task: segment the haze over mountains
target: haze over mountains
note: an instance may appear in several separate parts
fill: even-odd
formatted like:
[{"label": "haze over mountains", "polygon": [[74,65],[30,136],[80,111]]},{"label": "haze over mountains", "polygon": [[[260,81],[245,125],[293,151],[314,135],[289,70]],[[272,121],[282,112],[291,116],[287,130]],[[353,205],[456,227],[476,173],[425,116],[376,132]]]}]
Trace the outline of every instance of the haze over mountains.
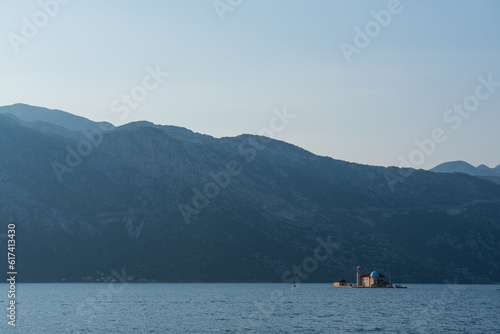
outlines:
[{"label": "haze over mountains", "polygon": [[434,172],[445,173],[463,173],[487,179],[496,183],[500,184],[500,165],[496,166],[495,168],[491,168],[483,164],[475,167],[468,163],[463,161],[455,161],[451,162],[447,162],[439,165],[430,170]]},{"label": "haze over mountains", "polygon": [[476,167],[466,162],[462,161],[455,161],[453,162],[447,162],[434,167],[431,171],[443,173],[453,173],[457,172],[464,173],[475,176],[496,176],[500,177],[500,165],[496,166],[495,168],[491,168],[483,164]]},{"label": "haze over mountains", "polygon": [[[437,173],[420,170],[413,171],[362,165],[317,156],[291,144],[253,135],[218,139],[173,126],[161,126],[146,122],[137,122],[115,127],[108,123],[98,123],[63,112],[23,105],[0,107],[0,222],[17,222],[19,279],[26,281],[81,281],[82,277],[93,276],[125,268],[128,275],[161,281],[214,281],[229,282],[282,281],[331,282],[341,277],[353,282],[355,268],[359,264],[368,270],[378,269],[398,282],[438,282],[451,281],[483,283],[498,282],[500,274],[500,184],[462,173]],[[311,267],[316,248],[325,244],[328,256]]]}]

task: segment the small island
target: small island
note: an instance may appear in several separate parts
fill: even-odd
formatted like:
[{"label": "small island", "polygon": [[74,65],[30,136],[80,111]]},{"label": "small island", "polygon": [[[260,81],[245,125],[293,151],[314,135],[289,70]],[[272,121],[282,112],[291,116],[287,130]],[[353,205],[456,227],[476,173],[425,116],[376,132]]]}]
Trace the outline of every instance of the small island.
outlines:
[{"label": "small island", "polygon": [[345,279],[341,279],[334,282],[333,287],[337,288],[407,288],[399,285],[392,285],[392,283],[386,281],[384,275],[373,270],[370,274],[362,274],[360,266],[358,264],[356,272],[356,285],[348,284]]}]

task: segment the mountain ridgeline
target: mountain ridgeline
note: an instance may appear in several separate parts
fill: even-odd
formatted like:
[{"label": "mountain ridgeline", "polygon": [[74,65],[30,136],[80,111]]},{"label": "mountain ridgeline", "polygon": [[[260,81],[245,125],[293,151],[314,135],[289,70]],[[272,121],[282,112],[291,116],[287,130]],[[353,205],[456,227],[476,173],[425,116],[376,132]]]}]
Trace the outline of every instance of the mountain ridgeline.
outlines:
[{"label": "mountain ridgeline", "polygon": [[404,170],[355,164],[315,155],[293,145],[263,137],[250,135],[219,139],[177,127],[138,122],[116,127],[108,123],[98,123],[63,112],[22,105],[0,107],[0,221],[5,232],[9,223],[16,223],[18,280],[31,282],[92,280],[124,271],[135,280],[143,279],[170,282],[330,282],[341,277],[354,282],[356,265],[361,264],[366,270],[377,269],[397,283],[426,282],[492,283],[500,281],[500,184],[462,173],[437,173],[421,170]]},{"label": "mountain ridgeline", "polygon": [[451,162],[446,162],[435,167],[430,171],[441,173],[463,173],[475,176],[492,181],[496,183],[500,184],[500,165],[496,166],[495,168],[491,168],[483,164],[475,167],[466,162],[462,161],[455,161]]}]

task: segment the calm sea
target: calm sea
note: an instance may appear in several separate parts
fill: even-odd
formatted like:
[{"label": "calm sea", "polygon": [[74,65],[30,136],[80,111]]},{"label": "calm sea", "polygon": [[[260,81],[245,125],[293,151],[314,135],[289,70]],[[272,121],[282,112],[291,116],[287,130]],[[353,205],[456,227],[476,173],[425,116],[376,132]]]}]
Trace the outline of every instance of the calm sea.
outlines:
[{"label": "calm sea", "polygon": [[333,289],[330,284],[302,284],[293,289],[289,284],[130,284],[117,283],[111,284],[17,284],[16,328],[7,325],[7,284],[0,284],[0,299],[3,312],[0,333],[211,333],[443,333],[500,333],[500,286],[484,285],[408,285],[408,289]]}]

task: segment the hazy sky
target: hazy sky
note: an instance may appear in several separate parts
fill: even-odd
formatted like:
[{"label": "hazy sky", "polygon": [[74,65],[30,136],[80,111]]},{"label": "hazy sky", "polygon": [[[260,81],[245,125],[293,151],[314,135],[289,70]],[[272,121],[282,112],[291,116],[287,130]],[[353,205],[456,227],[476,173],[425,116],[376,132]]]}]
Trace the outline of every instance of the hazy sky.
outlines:
[{"label": "hazy sky", "polygon": [[[129,1],[59,0],[24,1],[0,0],[0,105],[23,103],[63,110],[95,120],[107,120],[117,125],[137,120],[180,126],[218,137],[250,133],[257,134],[272,125],[274,137],[300,146],[317,154],[359,163],[377,165],[400,165],[401,156],[416,168],[429,168],[448,160],[465,160],[475,165],[482,163],[492,166],[500,165],[500,84],[482,84],[478,77],[500,83],[500,1],[418,0],[385,1],[279,0],[223,0]],[[283,127],[273,120],[276,110],[284,111],[296,117]],[[170,74],[156,81],[147,73],[157,68]],[[127,103],[120,98],[133,93],[135,97]],[[415,140],[425,141],[425,148],[419,149]],[[466,105],[459,114],[460,104]]]}]

